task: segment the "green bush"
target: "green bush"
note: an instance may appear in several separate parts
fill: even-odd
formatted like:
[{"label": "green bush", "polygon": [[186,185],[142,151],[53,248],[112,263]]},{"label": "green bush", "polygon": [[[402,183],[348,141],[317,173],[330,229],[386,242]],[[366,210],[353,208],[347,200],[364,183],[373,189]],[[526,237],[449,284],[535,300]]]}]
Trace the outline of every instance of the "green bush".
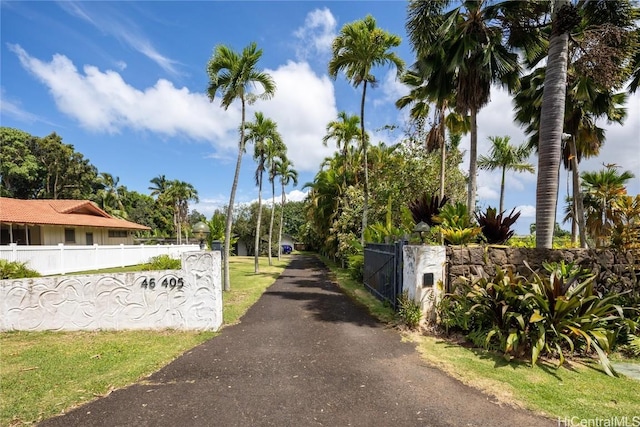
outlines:
[{"label": "green bush", "polygon": [[23,263],[15,261],[11,262],[0,258],[0,279],[16,279],[36,277],[42,276],[36,271],[27,267],[27,263],[25,262]]},{"label": "green bush", "polygon": [[348,270],[351,277],[355,280],[362,282],[364,274],[364,256],[361,252],[357,254],[351,255],[348,256],[347,261]]},{"label": "green bush", "polygon": [[403,292],[398,298],[398,308],[397,315],[406,326],[412,329],[416,328],[419,325],[422,318],[422,311],[420,305],[408,297],[408,292]]},{"label": "green bush", "polygon": [[626,344],[621,346],[620,349],[621,353],[629,357],[640,358],[640,337],[632,334],[628,334],[628,340]]},{"label": "green bush", "polygon": [[558,358],[558,366],[563,364],[567,355],[590,355],[592,351],[596,352],[605,371],[610,375],[615,375],[607,356],[623,332],[635,331],[635,323],[630,319],[625,319],[623,307],[614,303],[615,296],[600,297],[593,292],[594,276],[572,264],[560,263],[544,264],[545,272],[534,272],[530,279],[508,271],[497,270],[493,277],[483,277],[460,282],[455,292],[444,297],[448,301],[439,303],[440,316],[445,326],[463,332],[469,340],[488,349],[502,351],[506,358],[528,356],[534,365],[541,355]]},{"label": "green bush", "polygon": [[168,255],[159,255],[151,258],[145,266],[144,270],[173,270],[181,268],[181,260],[172,258]]},{"label": "green bush", "polygon": [[448,244],[455,245],[462,245],[475,242],[482,231],[472,220],[464,203],[459,202],[454,205],[448,204],[442,207],[437,215],[433,218],[435,222],[439,224],[437,231],[441,233],[444,239]]}]

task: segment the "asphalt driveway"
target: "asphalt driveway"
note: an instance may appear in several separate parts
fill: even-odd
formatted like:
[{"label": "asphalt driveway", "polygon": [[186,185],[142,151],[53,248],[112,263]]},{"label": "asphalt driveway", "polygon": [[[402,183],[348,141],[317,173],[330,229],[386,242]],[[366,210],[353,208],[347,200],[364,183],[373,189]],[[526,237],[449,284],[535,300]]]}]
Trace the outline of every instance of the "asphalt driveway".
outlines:
[{"label": "asphalt driveway", "polygon": [[348,298],[329,280],[326,268],[313,257],[297,256],[277,280],[237,324],[223,329],[220,335],[193,349],[141,382],[119,390],[61,416],[44,421],[44,426],[398,426],[556,426],[555,421],[536,416],[526,411],[499,404],[491,397],[468,387],[422,361],[412,344],[402,341],[397,331],[386,328]]}]

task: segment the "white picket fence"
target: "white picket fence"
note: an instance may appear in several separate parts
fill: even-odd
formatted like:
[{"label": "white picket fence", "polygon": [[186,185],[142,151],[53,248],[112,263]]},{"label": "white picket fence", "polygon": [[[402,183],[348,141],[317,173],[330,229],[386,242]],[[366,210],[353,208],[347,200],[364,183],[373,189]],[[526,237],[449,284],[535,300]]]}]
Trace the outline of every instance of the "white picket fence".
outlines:
[{"label": "white picket fence", "polygon": [[199,250],[199,245],[110,245],[74,246],[61,244],[50,246],[27,246],[12,244],[0,247],[0,259],[25,263],[28,267],[37,271],[43,275],[51,275],[82,271],[135,265],[147,262],[150,258],[161,255],[167,255],[179,259],[183,252]]}]

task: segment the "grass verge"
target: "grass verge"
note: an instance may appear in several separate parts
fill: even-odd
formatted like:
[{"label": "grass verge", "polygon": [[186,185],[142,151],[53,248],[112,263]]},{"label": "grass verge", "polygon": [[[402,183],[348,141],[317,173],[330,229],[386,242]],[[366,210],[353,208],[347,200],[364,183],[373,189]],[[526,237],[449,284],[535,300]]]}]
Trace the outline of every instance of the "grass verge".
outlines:
[{"label": "grass verge", "polygon": [[[12,332],[0,333],[0,426],[14,426],[30,424],[48,418],[107,393],[111,390],[123,387],[151,374],[186,351],[217,335],[213,332],[162,330],[156,331],[41,332]],[[281,261],[274,260],[273,266],[269,266],[266,259],[260,259],[260,274],[254,274],[254,259],[249,257],[230,257],[231,290],[223,294],[223,316],[225,325],[236,323],[246,311],[275,280],[291,259],[287,256]]]},{"label": "grass verge", "polygon": [[[622,420],[624,416],[629,423],[640,423],[640,382],[626,377],[613,378],[606,375],[597,363],[572,362],[558,368],[551,364],[543,362],[533,367],[529,363],[514,361],[508,362],[500,355],[482,350],[458,345],[451,340],[417,333],[404,332],[405,338],[414,342],[423,359],[464,383],[494,396],[502,402],[525,408],[552,418],[578,423],[582,420]],[[338,284],[347,294],[367,307],[372,315],[384,322],[395,323],[394,311],[385,306],[370,294],[344,270],[325,258],[320,257],[331,270]]]}]

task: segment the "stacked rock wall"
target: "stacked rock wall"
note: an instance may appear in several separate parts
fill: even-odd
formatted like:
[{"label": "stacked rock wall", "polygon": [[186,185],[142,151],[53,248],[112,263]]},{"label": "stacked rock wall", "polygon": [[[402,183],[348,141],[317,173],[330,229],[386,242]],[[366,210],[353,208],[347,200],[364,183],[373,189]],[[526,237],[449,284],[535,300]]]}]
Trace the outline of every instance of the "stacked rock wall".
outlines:
[{"label": "stacked rock wall", "polygon": [[511,269],[526,277],[530,277],[533,270],[543,270],[543,262],[558,262],[564,260],[566,264],[571,262],[596,274],[596,290],[604,294],[610,292],[620,293],[624,291],[639,288],[638,280],[640,273],[640,260],[636,259],[631,252],[625,252],[608,249],[544,249],[518,248],[499,246],[447,246],[447,264],[446,273],[448,290],[451,290],[456,279],[461,276],[479,275],[484,272],[492,276],[497,266],[503,269]]}]

